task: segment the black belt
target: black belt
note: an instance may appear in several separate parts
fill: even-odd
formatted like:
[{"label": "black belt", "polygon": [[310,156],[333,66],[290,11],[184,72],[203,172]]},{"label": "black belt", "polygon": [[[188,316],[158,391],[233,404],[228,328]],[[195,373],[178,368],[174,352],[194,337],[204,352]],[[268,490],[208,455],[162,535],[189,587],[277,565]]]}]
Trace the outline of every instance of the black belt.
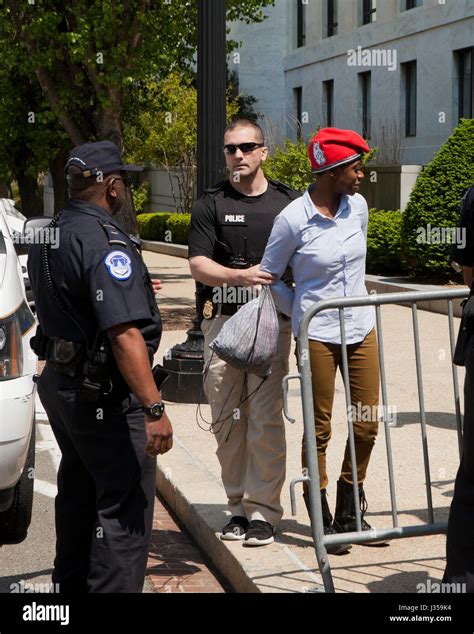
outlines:
[{"label": "black belt", "polygon": [[76,377],[83,376],[83,369],[84,363],[87,357],[86,348],[82,343],[72,341],[57,337],[51,337],[49,340],[46,353],[45,358],[51,368],[60,373],[72,377]]}]

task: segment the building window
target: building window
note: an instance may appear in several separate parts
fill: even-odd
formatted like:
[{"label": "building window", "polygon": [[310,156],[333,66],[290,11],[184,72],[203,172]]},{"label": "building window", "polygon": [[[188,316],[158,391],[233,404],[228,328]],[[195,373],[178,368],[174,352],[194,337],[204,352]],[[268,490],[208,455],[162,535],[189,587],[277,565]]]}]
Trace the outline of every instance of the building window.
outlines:
[{"label": "building window", "polygon": [[300,139],[303,137],[302,130],[302,87],[297,87],[293,89],[294,96],[294,100],[296,116],[296,126],[297,138]]},{"label": "building window", "polygon": [[362,0],[362,23],[363,25],[375,22],[376,18],[376,0]]},{"label": "building window", "polygon": [[324,107],[326,126],[328,127],[332,127],[334,122],[334,80],[328,80],[323,82],[323,109]]},{"label": "building window", "polygon": [[358,74],[360,79],[362,122],[362,136],[366,139],[370,139],[371,135],[371,71],[366,72]]},{"label": "building window", "polygon": [[303,0],[296,0],[297,4],[297,48],[305,46],[306,42],[306,5]]},{"label": "building window", "polygon": [[337,26],[338,28],[337,19],[337,0],[326,0],[326,36],[329,37],[337,34]]},{"label": "building window", "polygon": [[422,5],[422,0],[402,0],[403,3],[404,1],[404,8],[405,10],[409,10],[418,7]]},{"label": "building window", "polygon": [[457,51],[458,72],[459,84],[458,88],[459,110],[459,118],[473,118],[474,84],[473,59],[474,55],[474,47]]},{"label": "building window", "polygon": [[416,136],[417,110],[417,73],[416,60],[408,63],[403,64],[403,70],[405,86],[405,136],[410,137]]}]

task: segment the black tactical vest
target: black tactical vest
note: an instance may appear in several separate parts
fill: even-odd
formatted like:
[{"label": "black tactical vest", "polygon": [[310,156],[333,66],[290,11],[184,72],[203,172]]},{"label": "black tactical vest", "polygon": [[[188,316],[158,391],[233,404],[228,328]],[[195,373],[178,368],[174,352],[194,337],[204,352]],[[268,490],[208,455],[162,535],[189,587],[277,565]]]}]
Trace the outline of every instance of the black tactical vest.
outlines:
[{"label": "black tactical vest", "polygon": [[270,180],[267,191],[259,197],[249,197],[243,196],[232,187],[227,180],[206,191],[215,201],[215,218],[216,242],[213,260],[225,266],[233,268],[245,268],[259,263],[263,256],[272,228],[275,217],[298,195],[286,185]]}]

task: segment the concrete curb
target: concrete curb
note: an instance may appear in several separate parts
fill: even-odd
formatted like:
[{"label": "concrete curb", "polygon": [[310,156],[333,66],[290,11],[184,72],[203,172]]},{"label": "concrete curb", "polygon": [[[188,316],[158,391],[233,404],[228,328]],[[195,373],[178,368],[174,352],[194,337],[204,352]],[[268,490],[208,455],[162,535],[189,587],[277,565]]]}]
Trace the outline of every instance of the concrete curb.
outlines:
[{"label": "concrete curb", "polygon": [[188,258],[188,246],[156,241],[141,240],[141,244],[143,249],[149,251],[166,255],[183,258]]},{"label": "concrete curb", "polygon": [[[190,498],[189,492],[195,493],[195,488],[188,492],[184,483],[180,482],[184,465],[187,476],[193,481],[201,483],[203,479],[203,472],[197,467],[175,437],[175,444],[173,448],[173,467],[165,466],[165,457],[159,458],[157,465],[157,473],[156,486],[160,493],[186,527],[192,537],[206,555],[213,563],[219,572],[228,582],[236,593],[256,593],[261,591],[249,576],[241,562],[219,537],[214,527],[219,521],[221,513],[215,513],[209,503],[208,508],[198,509],[196,504]],[[211,499],[217,492],[218,485],[208,477],[205,487],[208,492],[212,492]],[[226,502],[224,493],[222,489],[222,504]]]}]

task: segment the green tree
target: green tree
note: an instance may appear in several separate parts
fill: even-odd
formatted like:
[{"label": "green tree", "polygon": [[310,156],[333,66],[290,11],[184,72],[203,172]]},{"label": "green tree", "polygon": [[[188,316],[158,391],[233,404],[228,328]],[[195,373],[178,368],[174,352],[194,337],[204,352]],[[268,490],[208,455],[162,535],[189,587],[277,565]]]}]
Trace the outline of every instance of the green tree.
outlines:
[{"label": "green tree", "polygon": [[[71,143],[75,146],[88,140],[110,139],[123,149],[123,110],[125,101],[134,82],[165,77],[171,68],[191,74],[197,45],[197,1],[107,0],[75,0],[71,2],[52,0],[38,0],[34,3],[4,0],[0,4],[0,41],[6,40],[14,29],[15,50],[22,51],[18,58],[18,68],[22,75],[35,76],[49,104],[52,114],[66,132]],[[227,0],[227,20],[259,21],[263,19],[262,7],[272,4],[272,0]],[[121,219],[129,229],[136,229],[129,211]]]},{"label": "green tree", "polygon": [[[130,104],[127,112],[124,138],[130,160],[162,166],[167,170],[176,207],[180,212],[190,212],[193,203],[197,164],[197,92],[191,81],[182,79],[178,73],[174,72],[160,82],[147,82],[136,92],[134,104]],[[227,99],[227,121],[232,120],[237,114],[240,105],[236,100]],[[174,187],[174,175],[177,181],[177,192]]]},{"label": "green tree", "polygon": [[435,233],[443,229],[456,227],[459,219],[460,202],[464,193],[474,183],[474,120],[463,119],[418,178],[403,216],[402,239],[405,257],[413,273],[419,276],[434,278],[441,280],[454,276],[450,263],[450,252],[452,246],[448,240],[439,241]]}]

